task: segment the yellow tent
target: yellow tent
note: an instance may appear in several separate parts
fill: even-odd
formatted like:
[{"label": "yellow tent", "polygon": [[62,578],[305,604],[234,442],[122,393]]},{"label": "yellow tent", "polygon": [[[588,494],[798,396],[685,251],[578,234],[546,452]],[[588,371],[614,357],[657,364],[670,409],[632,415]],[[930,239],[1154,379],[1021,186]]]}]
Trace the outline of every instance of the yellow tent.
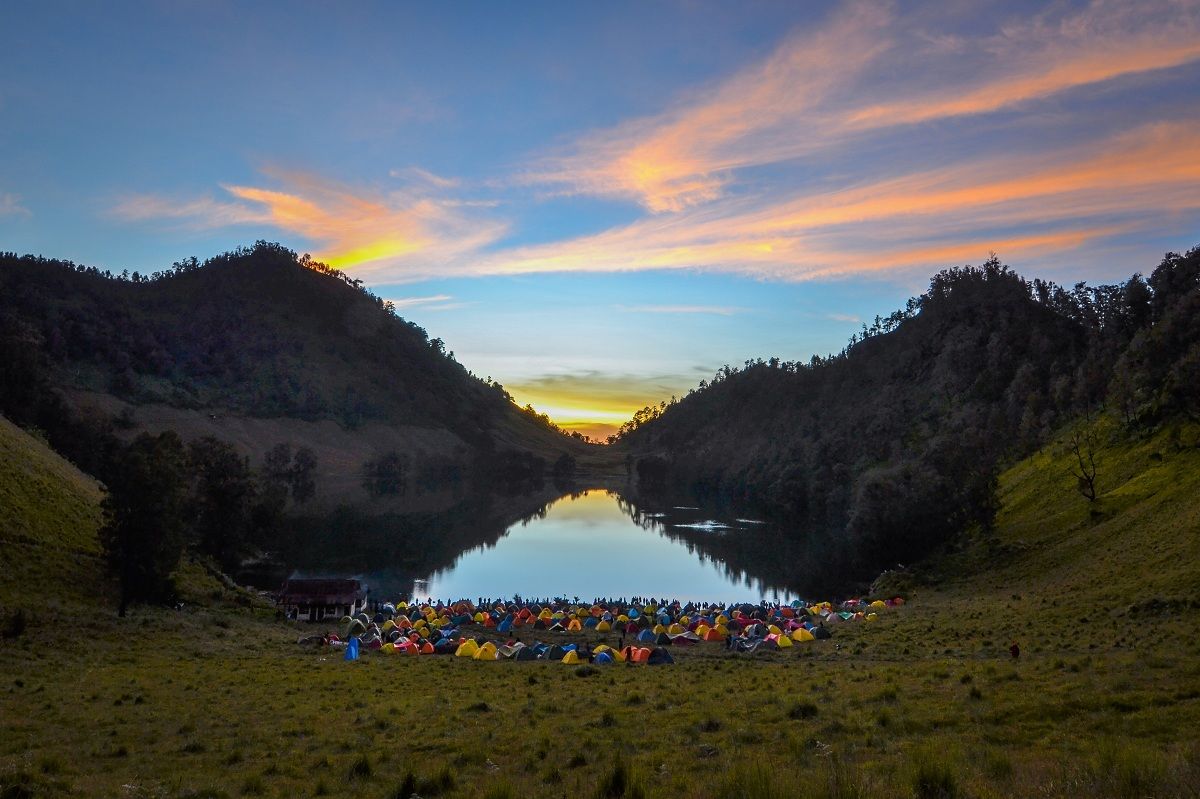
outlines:
[{"label": "yellow tent", "polygon": [[491,642],[486,642],[481,646],[479,646],[478,650],[473,657],[476,660],[497,660],[497,650],[495,645]]},{"label": "yellow tent", "polygon": [[656,624],[652,631],[656,635],[664,633],[668,630],[664,625],[660,624]]},{"label": "yellow tent", "polygon": [[455,655],[459,657],[474,657],[479,648],[473,639],[467,639],[460,644],[456,650]]},{"label": "yellow tent", "polygon": [[873,612],[866,615],[866,621],[873,621],[877,619],[877,613]]},{"label": "yellow tent", "polygon": [[680,624],[675,623],[669,626],[667,631],[669,635],[678,635],[684,633],[686,630],[686,628]]},{"label": "yellow tent", "polygon": [[870,603],[870,608],[886,608],[886,603],[878,599]]},{"label": "yellow tent", "polygon": [[596,625],[595,630],[598,632],[603,633],[611,631],[612,627],[610,623],[606,621],[601,621]]},{"label": "yellow tent", "polygon": [[562,663],[569,665],[578,665],[581,661],[575,650],[569,650],[562,660]]},{"label": "yellow tent", "polygon": [[786,635],[779,635],[777,641],[777,645],[781,648],[788,648],[793,646],[792,640]]},{"label": "yellow tent", "polygon": [[800,642],[815,641],[815,636],[805,628],[797,628],[790,636],[793,641]]},{"label": "yellow tent", "polygon": [[783,631],[777,626],[773,624],[768,626],[768,633],[779,635]]}]

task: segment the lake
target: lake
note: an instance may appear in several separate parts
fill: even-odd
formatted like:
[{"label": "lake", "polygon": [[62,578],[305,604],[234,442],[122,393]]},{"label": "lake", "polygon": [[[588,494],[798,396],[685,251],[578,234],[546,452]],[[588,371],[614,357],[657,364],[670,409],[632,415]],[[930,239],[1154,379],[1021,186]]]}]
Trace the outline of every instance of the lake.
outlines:
[{"label": "lake", "polygon": [[764,525],[753,520],[717,520],[691,506],[669,507],[661,511],[642,512],[607,490],[591,490],[559,498],[547,507],[543,515],[512,525],[496,543],[481,545],[462,553],[451,566],[423,577],[415,586],[417,595],[445,599],[463,597],[537,597],[664,596],[688,600],[756,601],[763,598],[790,599],[789,593],[705,554],[699,545],[683,537],[685,532],[707,536],[759,536]]},{"label": "lake", "polygon": [[614,490],[592,489],[562,496],[500,498],[473,494],[445,512],[369,515],[351,511],[299,522],[280,553],[286,572],[258,583],[273,588],[283,576],[355,576],[365,581],[376,598],[510,598],[516,593],[525,598],[643,596],[726,602],[789,601],[796,597],[825,598],[843,585],[804,538],[744,512],[700,507],[687,499],[630,500]]}]

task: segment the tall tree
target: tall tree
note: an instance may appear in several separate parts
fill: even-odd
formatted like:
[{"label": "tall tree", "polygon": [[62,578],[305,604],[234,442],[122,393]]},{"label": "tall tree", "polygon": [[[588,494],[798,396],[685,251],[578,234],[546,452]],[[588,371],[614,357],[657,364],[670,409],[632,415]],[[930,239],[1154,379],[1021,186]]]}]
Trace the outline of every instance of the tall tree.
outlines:
[{"label": "tall tree", "polygon": [[142,433],[129,446],[115,453],[107,473],[108,495],[103,502],[104,523],[100,531],[100,537],[109,565],[119,578],[121,588],[119,615],[125,617],[130,602],[163,600],[170,592],[169,576],[178,563],[184,546],[186,495],[186,455],[182,441],[174,432],[167,431],[157,436]]},{"label": "tall tree", "polygon": [[196,540],[201,550],[216,559],[222,567],[232,567],[250,537],[251,515],[257,489],[248,461],[227,443],[210,436],[191,442],[189,453],[195,478],[192,498],[195,523]]},{"label": "tall tree", "polygon": [[307,447],[301,447],[295,452],[289,472],[288,479],[293,501],[302,505],[315,495],[316,488],[315,471],[317,464],[317,459],[314,452]]}]

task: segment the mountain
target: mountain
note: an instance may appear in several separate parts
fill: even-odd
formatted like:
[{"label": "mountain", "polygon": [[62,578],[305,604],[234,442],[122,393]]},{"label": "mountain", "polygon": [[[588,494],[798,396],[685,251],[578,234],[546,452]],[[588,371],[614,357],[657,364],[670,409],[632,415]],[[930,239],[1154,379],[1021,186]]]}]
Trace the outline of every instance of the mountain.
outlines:
[{"label": "mountain", "polygon": [[475,378],[447,352],[444,343],[397,315],[389,303],[362,289],[359,282],[277,245],[262,243],[201,262],[191,259],[155,275],[113,275],[70,263],[29,256],[0,255],[0,343],[9,371],[0,401],[10,418],[51,431],[62,426],[60,398],[80,417],[109,416],[119,431],[176,429],[187,438],[209,435],[233,442],[256,461],[278,442],[310,447],[340,493],[355,492],[364,463],[392,451],[431,462],[435,471],[494,461],[496,452],[530,453],[544,462],[585,450],[583,442],[562,434],[547,419],[517,407],[502,386]]},{"label": "mountain", "polygon": [[886,319],[877,319],[836,356],[809,362],[747,361],[741,369],[726,368],[680,401],[644,409],[622,432],[618,446],[635,461],[641,492],[684,490],[710,498],[766,506],[808,535],[836,543],[828,559],[857,567],[865,574],[900,561],[909,562],[969,527],[990,528],[997,508],[997,478],[1002,468],[1029,454],[1070,421],[1082,419],[1081,455],[1098,445],[1087,421],[1105,409],[1130,430],[1151,430],[1165,419],[1200,415],[1200,250],[1168,255],[1146,280],[1138,274],[1119,285],[1066,289],[1041,280],[1026,280],[993,258],[982,266],[946,270],[933,277],[928,291]]}]

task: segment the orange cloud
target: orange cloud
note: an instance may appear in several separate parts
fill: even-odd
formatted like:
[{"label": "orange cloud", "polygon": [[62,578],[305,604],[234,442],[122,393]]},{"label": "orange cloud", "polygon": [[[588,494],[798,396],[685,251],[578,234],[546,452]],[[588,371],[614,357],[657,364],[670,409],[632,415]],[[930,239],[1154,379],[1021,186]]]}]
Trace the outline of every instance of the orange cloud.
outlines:
[{"label": "orange cloud", "polygon": [[[724,81],[703,96],[660,114],[583,137],[569,155],[547,161],[527,175],[525,180],[565,186],[572,192],[633,198],[653,212],[677,212],[725,196],[738,168],[790,161],[844,145],[849,138],[900,126],[997,111],[1080,87],[1185,64],[1200,59],[1200,28],[1196,5],[1190,2],[1105,3],[1062,17],[1043,16],[1025,24],[1009,26],[996,35],[955,40],[954,47],[918,47],[910,40],[929,36],[909,31],[907,19],[894,20],[877,5],[849,5],[819,30],[802,32],[786,40],[767,60]],[[910,74],[911,79],[890,88],[887,101],[869,101],[879,72]],[[949,75],[952,82],[929,86],[929,77]],[[847,104],[845,96],[865,98]]]},{"label": "orange cloud", "polygon": [[601,440],[613,433],[638,410],[673,394],[683,394],[696,384],[697,375],[668,375],[653,377],[612,374],[591,371],[582,373],[540,376],[505,385],[520,405],[531,404],[540,412],[548,414],[559,426]]},{"label": "orange cloud", "polygon": [[[510,274],[549,271],[622,271],[701,268],[716,269],[776,279],[796,280],[882,268],[889,261],[896,266],[939,266],[950,260],[980,258],[990,247],[1008,255],[1073,248],[1117,230],[1112,224],[1086,222],[1101,215],[1121,217],[1123,230],[1132,229],[1133,220],[1200,208],[1200,127],[1187,122],[1150,125],[1083,150],[1032,157],[1005,157],[870,183],[853,188],[784,199],[743,198],[724,200],[669,216],[650,217],[624,227],[577,239],[509,250],[475,260],[472,267],[480,272]],[[1045,232],[1020,236],[991,234],[988,227],[1043,226],[1052,223],[1068,225],[1071,232]],[[941,247],[918,242],[950,236],[960,243]],[[869,256],[856,255],[866,244],[874,248]]]},{"label": "orange cloud", "polygon": [[677,211],[719,197],[732,169],[786,156],[795,146],[777,138],[784,128],[786,138],[796,137],[792,125],[842,89],[890,46],[884,34],[890,15],[882,4],[855,2],[836,13],[824,29],[794,35],[765,61],[718,85],[703,101],[686,103],[656,118],[635,121],[583,139],[576,154],[548,160],[526,177],[527,181],[565,184],[579,193],[610,194],[635,198],[652,211]]},{"label": "orange cloud", "polygon": [[867,253],[844,255],[829,266],[808,272],[805,277],[812,279],[935,264],[949,265],[980,261],[990,252],[1003,253],[1006,258],[1024,259],[1059,251],[1076,249],[1092,241],[1109,237],[1128,230],[1125,226],[1111,225],[1079,228],[1041,234],[991,238],[984,236],[973,236],[965,240],[894,249],[877,254]]},{"label": "orange cloud", "polygon": [[[126,222],[168,218],[203,229],[237,225],[268,225],[305,237],[316,245],[315,257],[333,266],[365,274],[419,263],[413,270],[426,276],[468,253],[474,252],[499,238],[506,228],[502,223],[464,214],[457,202],[443,201],[407,192],[361,191],[300,172],[269,170],[265,173],[282,186],[278,188],[232,185],[222,187],[236,201],[220,201],[209,198],[181,201],[146,195],[123,199],[110,212]],[[446,188],[450,183],[443,179],[437,187]]]}]

